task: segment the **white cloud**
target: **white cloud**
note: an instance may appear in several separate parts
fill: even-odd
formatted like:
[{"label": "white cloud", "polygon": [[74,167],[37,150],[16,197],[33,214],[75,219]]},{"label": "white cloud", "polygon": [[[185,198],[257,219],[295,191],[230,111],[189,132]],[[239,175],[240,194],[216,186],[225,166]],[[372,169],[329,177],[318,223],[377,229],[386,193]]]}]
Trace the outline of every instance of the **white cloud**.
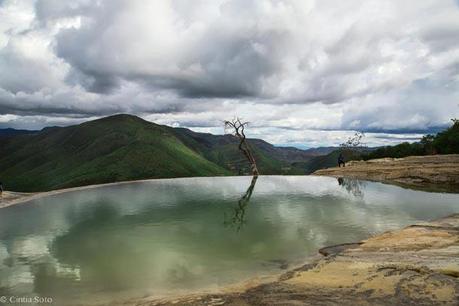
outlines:
[{"label": "white cloud", "polygon": [[[221,120],[237,114],[252,122],[251,132],[256,136],[276,143],[308,146],[340,143],[352,129],[399,135],[405,140],[407,133],[418,133],[447,125],[450,118],[459,116],[459,11],[457,2],[444,0],[398,1],[266,0],[196,1],[174,0],[149,2],[134,0],[63,1],[53,0],[3,0],[0,7],[0,114],[18,116],[13,121],[0,122],[0,126],[35,127],[49,123],[65,124],[99,116],[122,112],[135,113],[156,122],[216,131],[221,130]],[[380,144],[387,140],[376,137],[373,143]]]}]

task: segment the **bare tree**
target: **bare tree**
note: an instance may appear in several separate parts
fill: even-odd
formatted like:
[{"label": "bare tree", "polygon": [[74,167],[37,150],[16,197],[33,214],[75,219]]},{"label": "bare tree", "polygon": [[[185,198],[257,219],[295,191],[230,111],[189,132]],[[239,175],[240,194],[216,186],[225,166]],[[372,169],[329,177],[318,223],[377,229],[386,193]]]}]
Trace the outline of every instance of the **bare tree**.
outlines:
[{"label": "bare tree", "polygon": [[362,132],[356,132],[353,136],[349,137],[347,141],[341,144],[340,147],[347,149],[350,148],[350,149],[355,148],[359,148],[364,146],[364,144],[362,141],[365,136],[366,135]]},{"label": "bare tree", "polygon": [[259,174],[255,159],[250,149],[250,147],[246,140],[245,129],[249,122],[241,122],[240,118],[236,118],[230,121],[225,121],[225,130],[229,129],[232,130],[232,134],[237,137],[238,137],[239,141],[239,146],[238,144],[239,149],[244,155],[250,163],[253,176],[258,176]]}]

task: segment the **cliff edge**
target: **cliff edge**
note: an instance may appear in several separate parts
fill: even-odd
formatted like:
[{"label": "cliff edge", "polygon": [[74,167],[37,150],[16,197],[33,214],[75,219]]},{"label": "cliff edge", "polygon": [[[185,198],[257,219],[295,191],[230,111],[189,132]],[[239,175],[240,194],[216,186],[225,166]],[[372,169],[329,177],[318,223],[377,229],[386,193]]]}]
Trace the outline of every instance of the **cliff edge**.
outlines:
[{"label": "cliff edge", "polygon": [[346,177],[397,184],[407,187],[429,187],[436,190],[447,191],[459,191],[459,154],[446,155],[412,156],[404,158],[388,158],[376,159],[365,161],[353,161],[346,163],[346,167],[335,167],[316,171],[312,175],[317,175],[339,177]]}]

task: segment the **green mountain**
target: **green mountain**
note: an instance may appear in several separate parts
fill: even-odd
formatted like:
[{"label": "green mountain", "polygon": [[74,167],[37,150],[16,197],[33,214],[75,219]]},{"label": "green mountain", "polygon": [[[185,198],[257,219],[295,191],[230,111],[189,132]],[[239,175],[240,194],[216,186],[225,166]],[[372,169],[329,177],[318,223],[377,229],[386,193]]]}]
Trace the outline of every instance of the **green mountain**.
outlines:
[{"label": "green mountain", "polygon": [[[235,174],[249,174],[249,165],[244,157],[238,149],[238,140],[235,136],[229,135],[214,135],[206,133],[197,133],[188,129],[180,128],[170,128],[180,140],[189,147],[198,152],[207,159],[231,171]],[[292,162],[305,161],[316,155],[308,151],[290,147],[276,147],[260,139],[247,139],[257,162],[257,165],[261,173],[266,175],[273,174],[305,174],[304,169],[292,166]]]},{"label": "green mountain", "polygon": [[0,140],[0,178],[4,184],[6,189],[20,191],[39,191],[85,185],[138,179],[198,176],[229,175],[229,171],[208,160],[181,142],[168,128],[145,121],[137,117],[128,115],[117,115],[69,127],[59,128],[47,128],[38,133],[30,135],[20,135]]},{"label": "green mountain", "polygon": [[[236,137],[229,135],[214,135],[194,132],[186,129],[158,125],[130,115],[116,115],[74,126],[46,128],[34,133],[22,133],[7,137],[0,137],[0,178],[7,190],[24,191],[40,191],[86,185],[138,179],[249,174],[248,164],[238,150]],[[305,169],[294,164],[305,162],[318,154],[294,148],[280,148],[258,139],[248,140],[255,156],[261,174],[305,174]]]}]

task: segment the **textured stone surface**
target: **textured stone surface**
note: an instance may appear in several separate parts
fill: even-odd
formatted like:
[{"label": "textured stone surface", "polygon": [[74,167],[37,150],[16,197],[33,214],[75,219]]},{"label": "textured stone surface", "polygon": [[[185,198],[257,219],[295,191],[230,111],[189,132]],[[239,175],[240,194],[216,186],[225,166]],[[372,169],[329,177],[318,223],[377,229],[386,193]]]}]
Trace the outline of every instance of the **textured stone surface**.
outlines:
[{"label": "textured stone surface", "polygon": [[335,167],[316,171],[313,175],[318,175],[340,177],[346,177],[385,182],[411,187],[430,187],[431,189],[447,191],[459,191],[459,154],[447,155],[413,156],[399,159],[387,158],[364,161],[351,161],[343,168]]},{"label": "textured stone surface", "polygon": [[395,231],[387,232],[363,241],[359,244],[343,247],[334,247],[339,252],[312,263],[286,273],[277,280],[264,284],[238,290],[230,293],[195,295],[159,300],[151,298],[124,302],[122,305],[294,305],[459,305],[459,213],[433,222],[426,222]]}]

